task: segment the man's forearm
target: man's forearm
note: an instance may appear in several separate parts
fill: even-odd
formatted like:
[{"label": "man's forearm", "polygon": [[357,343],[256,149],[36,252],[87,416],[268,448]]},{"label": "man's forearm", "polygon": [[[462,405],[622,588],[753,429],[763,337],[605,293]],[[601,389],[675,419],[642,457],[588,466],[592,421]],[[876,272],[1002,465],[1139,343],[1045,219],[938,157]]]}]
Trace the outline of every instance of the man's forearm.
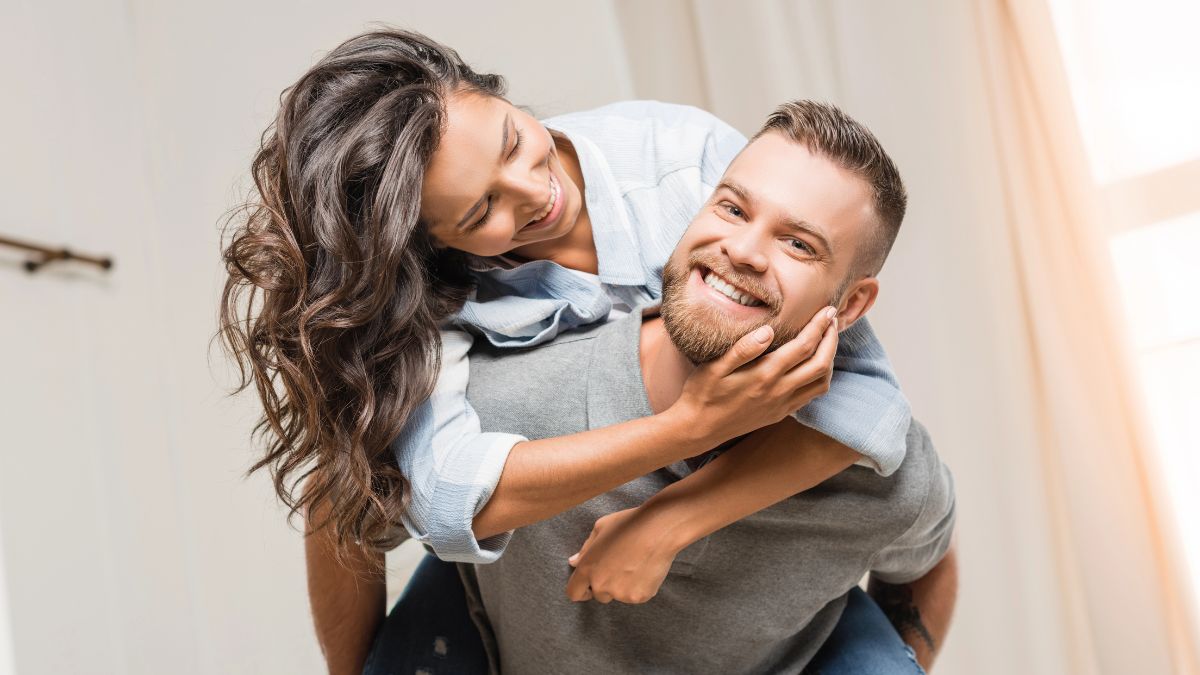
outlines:
[{"label": "man's forearm", "polygon": [[383,569],[383,555],[356,549],[346,549],[341,562],[336,559],[331,529],[327,527],[306,537],[305,546],[309,599],[318,640],[331,675],[359,675],[362,671],[375,633],[386,613],[386,584]]},{"label": "man's forearm", "polygon": [[519,443],[512,449],[495,492],[473,521],[474,536],[481,539],[554,516],[613,488],[672,463],[700,453],[720,444],[724,439],[700,433],[689,425],[683,416],[667,412],[611,426],[561,437]]},{"label": "man's forearm", "polygon": [[854,463],[859,455],[831,438],[788,418],[776,424],[753,433],[691,475],[665,488],[641,506],[677,551],[692,543],[749,515],[813,487],[844,470]]},{"label": "man's forearm", "polygon": [[919,662],[927,671],[931,669],[934,661],[944,642],[952,616],[957,594],[957,564],[955,548],[953,542],[942,560],[924,576],[907,584],[888,584],[873,578],[869,581],[868,591],[903,638],[913,649]]}]

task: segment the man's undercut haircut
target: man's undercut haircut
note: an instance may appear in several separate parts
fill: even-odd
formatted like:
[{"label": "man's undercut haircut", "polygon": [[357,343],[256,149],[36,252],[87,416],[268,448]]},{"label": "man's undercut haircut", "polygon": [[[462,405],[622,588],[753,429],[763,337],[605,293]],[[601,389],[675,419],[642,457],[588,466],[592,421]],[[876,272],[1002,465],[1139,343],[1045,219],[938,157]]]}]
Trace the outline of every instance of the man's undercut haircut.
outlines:
[{"label": "man's undercut haircut", "polygon": [[831,104],[807,100],[798,100],[783,104],[774,111],[751,141],[770,131],[781,132],[794,141],[805,145],[811,151],[822,155],[864,179],[872,189],[877,226],[852,265],[846,283],[878,274],[895,240],[906,210],[906,192],[897,168],[874,135],[864,126]]}]

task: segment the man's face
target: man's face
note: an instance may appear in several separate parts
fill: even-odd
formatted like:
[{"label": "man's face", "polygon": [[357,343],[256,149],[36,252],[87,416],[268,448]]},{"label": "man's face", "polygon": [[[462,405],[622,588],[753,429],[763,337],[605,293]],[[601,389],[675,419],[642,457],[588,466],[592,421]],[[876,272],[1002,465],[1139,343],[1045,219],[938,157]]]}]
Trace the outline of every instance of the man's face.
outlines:
[{"label": "man's face", "polygon": [[821,308],[841,302],[838,296],[860,248],[870,236],[874,221],[870,188],[864,180],[779,133],[770,131],[748,145],[727,168],[722,180],[678,244],[664,270],[662,318],[673,342],[692,362],[703,363],[720,357],[742,336],[766,323],[775,329],[774,348],[793,338]]}]

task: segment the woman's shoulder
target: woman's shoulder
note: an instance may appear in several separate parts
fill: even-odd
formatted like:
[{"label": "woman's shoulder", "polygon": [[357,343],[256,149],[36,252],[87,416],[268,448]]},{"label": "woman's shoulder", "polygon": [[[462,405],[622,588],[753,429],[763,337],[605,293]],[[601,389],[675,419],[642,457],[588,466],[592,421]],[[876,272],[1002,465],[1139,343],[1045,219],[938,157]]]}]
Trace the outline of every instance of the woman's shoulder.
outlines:
[{"label": "woman's shoulder", "polygon": [[552,128],[573,127],[601,128],[605,126],[652,128],[656,126],[674,127],[688,126],[725,131],[732,128],[710,112],[694,106],[653,100],[625,100],[611,103],[590,109],[568,113],[544,119],[543,123]]},{"label": "woman's shoulder", "polygon": [[643,188],[659,186],[665,176],[687,169],[717,167],[719,173],[745,142],[745,137],[711,113],[693,106],[649,100],[619,101],[590,110],[572,113],[544,120],[545,126],[563,133],[578,146],[585,140],[583,150],[603,157],[612,179],[622,194]]}]

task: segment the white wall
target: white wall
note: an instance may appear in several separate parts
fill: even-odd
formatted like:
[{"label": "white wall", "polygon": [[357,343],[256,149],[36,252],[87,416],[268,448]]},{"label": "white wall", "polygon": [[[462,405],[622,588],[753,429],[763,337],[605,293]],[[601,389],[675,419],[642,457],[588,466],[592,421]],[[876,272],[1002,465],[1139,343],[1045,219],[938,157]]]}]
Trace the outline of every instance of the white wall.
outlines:
[{"label": "white wall", "polygon": [[4,569],[3,544],[3,536],[0,532],[0,675],[14,675],[15,667],[12,645],[12,637],[10,623],[7,587],[7,576]]},{"label": "white wall", "polygon": [[[114,254],[118,264],[110,275],[68,266],[27,277],[10,254],[0,252],[0,343],[10,357],[0,407],[0,513],[18,673],[317,673],[322,669],[307,615],[300,537],[286,527],[264,476],[241,478],[253,455],[245,437],[255,414],[254,400],[223,398],[227,376],[219,349],[208,352],[220,282],[218,219],[236,200],[258,135],[274,110],[277,95],[321,53],[376,20],[417,28],[456,47],[477,66],[507,75],[514,99],[546,115],[642,94],[702,103],[696,79],[677,79],[663,62],[631,72],[625,55],[673,31],[630,2],[565,3],[545,1],[440,5],[424,2],[295,3],[282,1],[175,3],[107,0],[50,4],[21,0],[0,5],[0,52],[8,105],[0,106],[6,162],[0,162],[0,231]],[[707,75],[724,83],[709,102],[715,111],[749,131],[774,100],[811,93],[835,99],[878,131],[904,169],[912,197],[910,216],[884,276],[885,292],[872,315],[919,416],[929,426],[957,476],[964,580],[960,609],[940,673],[1067,673],[1052,536],[1041,515],[1045,508],[1019,363],[1027,363],[1024,338],[1009,320],[1018,302],[1013,273],[987,252],[1006,248],[986,117],[964,3],[928,2],[898,4],[860,1],[815,4],[826,22],[806,35],[822,45],[799,85],[779,74],[751,101],[740,93],[736,57],[754,60],[755,32],[779,25],[715,21],[699,25],[707,49],[724,48],[730,56],[703,63]]]}]

